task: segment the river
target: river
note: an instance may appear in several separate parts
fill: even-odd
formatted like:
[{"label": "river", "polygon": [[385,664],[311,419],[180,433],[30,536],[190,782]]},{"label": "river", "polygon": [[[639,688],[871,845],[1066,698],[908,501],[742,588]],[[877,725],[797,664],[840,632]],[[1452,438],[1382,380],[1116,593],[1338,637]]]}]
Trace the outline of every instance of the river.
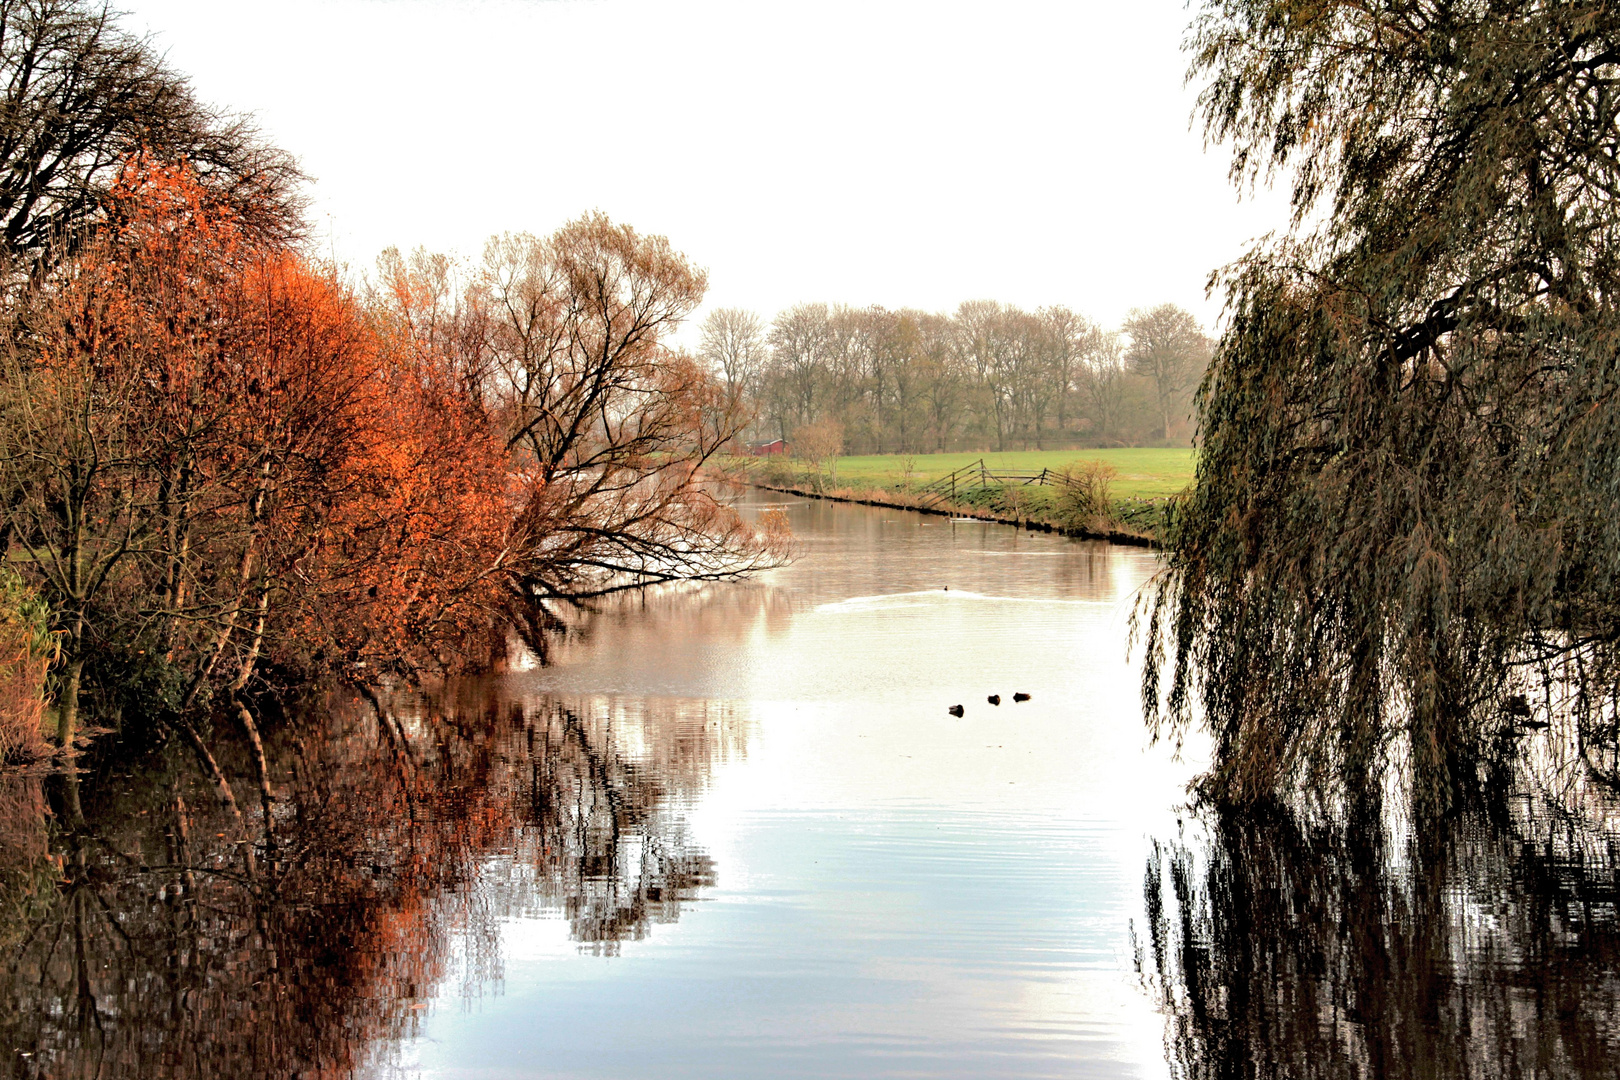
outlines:
[{"label": "river", "polygon": [[979,523],[751,492],[743,509],[786,508],[801,550],[796,563],[747,582],[669,587],[617,599],[570,623],[544,664],[370,705],[342,692],[317,703],[329,724],[278,727],[270,748],[277,782],[266,828],[244,760],[229,761],[242,801],[241,820],[211,801],[183,754],[163,746],[76,779],[8,780],[0,810],[0,944],[7,956],[0,1020],[17,1076],[714,1077],[1011,1077],[1612,1075],[1620,981],[1614,852],[1548,811],[1467,818],[1442,835],[1395,841],[1288,822],[1250,830],[1188,814],[1186,784],[1204,764],[1205,747],[1154,745],[1143,729],[1127,644],[1133,600],[1157,567],[1153,553]]}]

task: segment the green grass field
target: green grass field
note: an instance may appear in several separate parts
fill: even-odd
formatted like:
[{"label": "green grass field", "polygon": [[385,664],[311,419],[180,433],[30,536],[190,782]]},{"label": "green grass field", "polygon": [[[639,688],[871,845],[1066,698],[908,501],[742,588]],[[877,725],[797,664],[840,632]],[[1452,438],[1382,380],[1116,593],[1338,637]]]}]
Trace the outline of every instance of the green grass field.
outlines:
[{"label": "green grass field", "polygon": [[[1043,468],[1058,468],[1078,460],[1096,460],[1112,464],[1118,472],[1111,486],[1115,497],[1150,498],[1176,494],[1191,482],[1193,475],[1193,450],[1184,448],[1129,448],[1117,449],[979,453],[975,452],[914,455],[912,483],[915,487],[982,459],[990,471],[1037,472]],[[871,455],[840,458],[837,463],[837,484],[851,487],[897,487],[902,481],[906,457],[902,455]]]}]

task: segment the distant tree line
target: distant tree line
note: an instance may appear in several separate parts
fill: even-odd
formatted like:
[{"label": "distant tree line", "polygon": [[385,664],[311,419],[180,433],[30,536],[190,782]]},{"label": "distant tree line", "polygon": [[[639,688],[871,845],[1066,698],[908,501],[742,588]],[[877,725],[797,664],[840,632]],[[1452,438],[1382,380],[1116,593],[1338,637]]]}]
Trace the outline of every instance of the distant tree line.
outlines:
[{"label": "distant tree line", "polygon": [[1192,315],[1170,303],[1134,311],[1119,330],[1106,329],[1063,305],[1028,311],[1012,305],[982,300],[962,303],[953,314],[807,303],[784,310],[769,324],[752,312],[731,307],[712,311],[703,323],[700,355],[724,380],[731,395],[749,403],[757,417],[752,433],[761,439],[789,438],[809,428],[839,430],[849,453],[933,452],[969,448],[1003,450],[1187,442],[1191,399],[1210,357],[1211,344]]}]

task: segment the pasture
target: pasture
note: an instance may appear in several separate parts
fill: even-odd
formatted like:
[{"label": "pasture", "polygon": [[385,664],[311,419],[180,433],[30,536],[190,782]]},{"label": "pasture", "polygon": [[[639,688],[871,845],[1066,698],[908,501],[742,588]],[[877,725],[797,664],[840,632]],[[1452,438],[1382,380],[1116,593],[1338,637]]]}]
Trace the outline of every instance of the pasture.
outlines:
[{"label": "pasture", "polygon": [[1190,448],[1127,448],[1115,449],[1025,451],[997,453],[970,452],[908,455],[871,455],[843,457],[836,462],[837,486],[900,489],[909,456],[912,472],[910,486],[914,488],[982,459],[991,472],[1038,472],[1044,468],[1058,469],[1075,461],[1092,460],[1110,463],[1118,471],[1110,486],[1115,498],[1159,498],[1180,492],[1193,481],[1194,453]]}]

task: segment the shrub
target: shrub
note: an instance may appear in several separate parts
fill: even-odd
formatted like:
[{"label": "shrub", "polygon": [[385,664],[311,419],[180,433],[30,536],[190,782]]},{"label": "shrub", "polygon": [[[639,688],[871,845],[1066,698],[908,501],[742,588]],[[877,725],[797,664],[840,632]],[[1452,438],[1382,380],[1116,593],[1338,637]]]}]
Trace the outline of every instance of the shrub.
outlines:
[{"label": "shrub", "polygon": [[1111,483],[1117,471],[1112,464],[1093,460],[1084,460],[1071,463],[1061,470],[1056,488],[1055,509],[1060,520],[1066,527],[1105,527],[1113,523],[1114,518],[1111,494]]}]

